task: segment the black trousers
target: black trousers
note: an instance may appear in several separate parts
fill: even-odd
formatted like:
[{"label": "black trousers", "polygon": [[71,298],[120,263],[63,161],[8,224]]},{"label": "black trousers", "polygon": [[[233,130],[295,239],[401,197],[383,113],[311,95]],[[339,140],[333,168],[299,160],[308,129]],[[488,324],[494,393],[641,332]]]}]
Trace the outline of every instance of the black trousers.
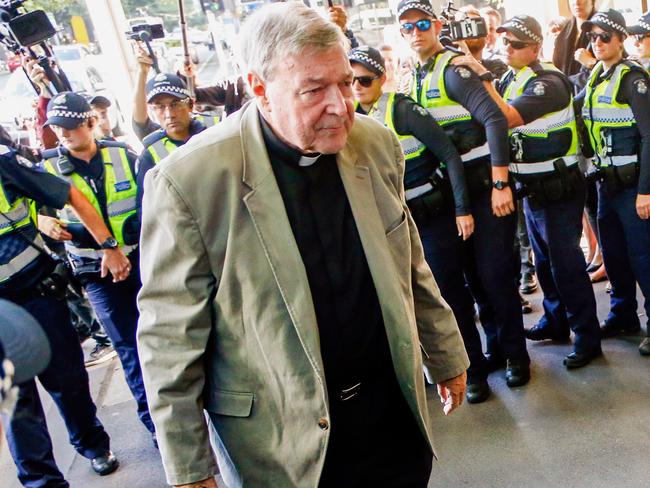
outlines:
[{"label": "black trousers", "polygon": [[324,467],[319,486],[323,488],[345,488],[379,486],[389,488],[426,488],[432,468],[433,454],[401,392],[394,374],[380,375],[362,384],[358,395],[346,401],[340,401],[333,391],[330,395],[331,433]]}]

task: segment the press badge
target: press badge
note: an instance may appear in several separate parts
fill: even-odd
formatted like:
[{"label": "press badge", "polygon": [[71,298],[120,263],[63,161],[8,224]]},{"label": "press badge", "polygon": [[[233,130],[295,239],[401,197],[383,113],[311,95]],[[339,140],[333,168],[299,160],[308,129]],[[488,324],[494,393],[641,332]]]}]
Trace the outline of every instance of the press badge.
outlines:
[{"label": "press badge", "polygon": [[117,192],[129,190],[131,187],[131,183],[128,181],[120,181],[122,182],[117,182],[114,186],[115,191]]},{"label": "press badge", "polygon": [[434,89],[431,89],[426,92],[426,96],[428,99],[439,98],[440,98],[440,90],[436,88],[432,88]]}]

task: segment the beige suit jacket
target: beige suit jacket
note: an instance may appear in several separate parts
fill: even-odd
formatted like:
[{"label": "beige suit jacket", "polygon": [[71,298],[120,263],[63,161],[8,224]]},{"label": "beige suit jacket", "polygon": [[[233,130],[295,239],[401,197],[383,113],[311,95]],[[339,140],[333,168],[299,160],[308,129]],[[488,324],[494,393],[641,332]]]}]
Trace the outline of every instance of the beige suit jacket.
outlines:
[{"label": "beige suit jacket", "polygon": [[[265,148],[255,103],[250,103],[226,121],[199,134],[146,175],[141,246],[142,289],[138,299],[140,311],[138,342],[146,391],[169,484],[180,484],[203,479],[216,472],[203,409],[214,414],[218,465],[230,487],[317,487],[331,431],[322,428],[329,415],[318,328],[306,274]],[[357,116],[345,147],[336,158],[380,302],[395,370],[403,393],[421,429],[433,448],[423,374],[423,361],[432,380],[439,381],[462,374],[469,363],[457,325],[424,260],[420,239],[403,199],[404,158],[395,134],[367,117]]]}]

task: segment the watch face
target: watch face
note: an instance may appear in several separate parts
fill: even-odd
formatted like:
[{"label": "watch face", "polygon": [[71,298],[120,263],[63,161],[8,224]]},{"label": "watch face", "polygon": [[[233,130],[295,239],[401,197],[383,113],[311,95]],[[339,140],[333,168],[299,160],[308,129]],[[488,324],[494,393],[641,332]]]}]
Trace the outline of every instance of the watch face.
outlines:
[{"label": "watch face", "polygon": [[113,237],[108,237],[104,242],[101,247],[104,249],[112,249],[118,247],[118,243],[116,239]]}]

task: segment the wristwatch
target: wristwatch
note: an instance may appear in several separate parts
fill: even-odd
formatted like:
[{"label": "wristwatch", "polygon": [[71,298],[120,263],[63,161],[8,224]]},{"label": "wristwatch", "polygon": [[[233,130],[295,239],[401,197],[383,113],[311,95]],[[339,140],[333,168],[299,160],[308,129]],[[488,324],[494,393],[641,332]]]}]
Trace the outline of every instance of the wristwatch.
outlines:
[{"label": "wristwatch", "polygon": [[502,190],[509,186],[509,181],[497,180],[493,182],[493,187],[498,190]]},{"label": "wristwatch", "polygon": [[491,82],[496,78],[494,74],[490,71],[488,71],[484,73],[478,76],[481,81],[487,81]]},{"label": "wristwatch", "polygon": [[110,236],[100,245],[101,249],[107,250],[110,249],[114,249],[118,248],[118,243],[117,241],[114,237]]}]

